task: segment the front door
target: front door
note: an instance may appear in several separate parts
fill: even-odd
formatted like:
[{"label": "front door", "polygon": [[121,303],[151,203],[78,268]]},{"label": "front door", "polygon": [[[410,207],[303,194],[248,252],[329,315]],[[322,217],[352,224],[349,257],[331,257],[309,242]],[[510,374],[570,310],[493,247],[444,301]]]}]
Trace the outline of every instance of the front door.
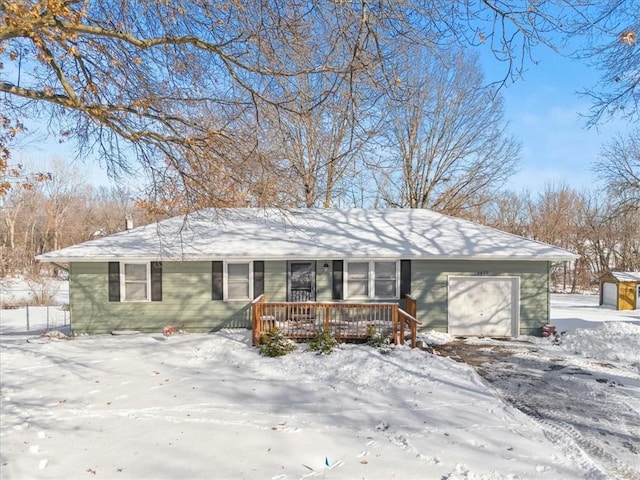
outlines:
[{"label": "front door", "polygon": [[290,261],[288,265],[288,285],[287,300],[291,302],[302,302],[315,301],[316,297],[315,290],[315,262],[307,261]]}]

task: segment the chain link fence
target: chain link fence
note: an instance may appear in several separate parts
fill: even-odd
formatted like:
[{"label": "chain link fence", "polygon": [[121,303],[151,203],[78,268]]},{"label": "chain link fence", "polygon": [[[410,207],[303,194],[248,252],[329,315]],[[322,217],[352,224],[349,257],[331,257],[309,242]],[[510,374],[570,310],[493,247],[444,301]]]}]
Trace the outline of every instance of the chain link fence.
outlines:
[{"label": "chain link fence", "polygon": [[53,330],[69,331],[70,327],[70,314],[68,306],[68,292],[64,291],[52,298],[45,304],[38,298],[38,294],[29,289],[13,288],[9,289],[2,287],[0,291],[0,335],[38,334]]}]

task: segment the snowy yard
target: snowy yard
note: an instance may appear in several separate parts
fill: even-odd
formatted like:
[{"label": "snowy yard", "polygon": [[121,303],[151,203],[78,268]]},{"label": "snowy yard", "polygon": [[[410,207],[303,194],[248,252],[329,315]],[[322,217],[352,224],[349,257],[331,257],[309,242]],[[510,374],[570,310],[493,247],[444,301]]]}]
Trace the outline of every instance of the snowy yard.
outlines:
[{"label": "snowy yard", "polygon": [[[612,461],[615,473],[566,428],[561,430],[543,418],[525,414],[505,401],[504,389],[480,377],[470,366],[417,349],[396,348],[388,356],[363,345],[346,345],[328,357],[305,352],[302,344],[294,354],[277,359],[262,358],[250,345],[250,331],[226,331],[213,335],[145,335],[80,337],[70,340],[56,340],[25,332],[18,311],[4,310],[0,319],[1,392],[0,475],[3,479],[78,478],[139,479],[184,478],[242,478],[253,479],[350,478],[523,479],[605,479],[640,474],[638,446],[640,411],[640,331],[638,311],[627,314],[599,308],[593,296],[554,296],[553,318],[560,330],[568,330],[559,346],[543,339],[533,339],[537,355],[567,363],[564,379],[557,368],[558,403],[572,387],[576,396],[596,395],[575,414],[596,421],[602,410],[609,408],[621,413],[615,431],[628,438],[628,445],[617,445],[621,457]],[[587,373],[569,371],[576,364],[584,369],[602,365],[591,381],[598,388],[588,389],[573,380],[588,377]],[[523,360],[509,368],[522,368],[520,383],[527,378],[529,365]],[[579,321],[587,322],[591,329],[573,330]],[[443,334],[427,336],[432,340],[447,339]],[[604,387],[616,394],[602,395]]]}]

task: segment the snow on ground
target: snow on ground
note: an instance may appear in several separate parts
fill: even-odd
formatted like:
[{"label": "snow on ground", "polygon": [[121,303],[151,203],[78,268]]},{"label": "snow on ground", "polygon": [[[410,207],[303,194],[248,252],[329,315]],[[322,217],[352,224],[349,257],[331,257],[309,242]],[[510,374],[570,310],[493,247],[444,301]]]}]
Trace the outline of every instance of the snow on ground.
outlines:
[{"label": "snow on ground", "polygon": [[[7,277],[0,280],[0,305],[23,306],[20,308],[0,309],[0,335],[29,333],[34,334],[42,333],[52,329],[68,329],[70,318],[66,306],[69,302],[69,292],[68,281],[60,279],[49,279],[40,284],[36,283],[29,284],[23,277]],[[34,290],[41,293],[43,289],[52,294],[53,298],[49,306],[37,306],[33,305]]]},{"label": "snow on ground", "polygon": [[50,293],[53,298],[51,304],[61,305],[69,303],[69,285],[68,280],[61,278],[42,278],[37,281],[29,281],[20,275],[16,277],[5,277],[0,280],[0,304],[23,304],[28,303],[33,304],[33,298],[35,294],[40,294],[44,292]]},{"label": "snow on ground", "polygon": [[599,295],[585,295],[551,294],[551,315],[553,324],[557,327],[558,332],[568,331],[572,331],[578,328],[595,328],[599,327],[606,322],[632,322],[640,325],[640,310],[630,310],[622,311],[616,310],[612,307],[604,305],[599,306]]},{"label": "snow on ground", "polygon": [[[504,401],[507,397],[495,382],[487,383],[470,366],[417,349],[397,347],[388,356],[364,345],[345,345],[329,356],[316,356],[300,347],[291,355],[275,359],[261,357],[251,345],[248,330],[225,331],[209,335],[176,335],[86,336],[60,340],[29,334],[4,310],[0,319],[0,477],[4,479],[89,478],[129,479],[194,478],[300,479],[305,478],[433,478],[453,480],[474,479],[605,479],[612,470],[568,427],[560,428],[541,415],[528,415]],[[613,465],[625,476],[637,454],[640,371],[637,331],[608,330],[612,342],[626,345],[620,358],[606,362],[595,375],[571,371],[571,365],[555,371],[553,365],[571,361],[598,363],[611,346],[597,345],[594,338],[576,331],[563,336],[563,341],[575,337],[574,345],[535,339],[533,345],[545,356],[562,359],[547,366],[559,376],[552,383],[561,394],[594,396],[574,414],[596,423],[602,409],[610,400],[619,415],[614,440],[625,434],[629,447],[616,443],[624,455]],[[524,361],[513,366],[523,370],[515,384],[540,373],[527,371]],[[598,390],[576,383],[571,379],[588,379]]]},{"label": "snow on ground", "polygon": [[[603,474],[601,478],[614,479],[640,479],[640,348],[640,326],[619,322],[611,322],[598,329],[580,329],[561,338],[558,345],[547,340],[537,339],[532,343],[521,341],[499,341],[488,339],[476,339],[471,343],[476,353],[485,357],[477,369],[505,400],[538,421],[545,429],[549,437],[557,440],[570,439],[594,462]],[[611,354],[618,349],[622,354]]]},{"label": "snow on ground", "polygon": [[[559,442],[570,440],[595,463],[603,478],[612,479],[640,479],[640,311],[617,312],[606,307],[598,307],[598,296],[554,295],[552,299],[552,319],[559,331],[566,332],[554,339],[523,337],[509,341],[470,337],[454,347],[463,358],[465,353],[479,365],[478,370],[505,400],[538,421],[550,439]],[[438,334],[434,344],[442,344],[442,334]]]},{"label": "snow on ground", "polygon": [[57,305],[55,306],[32,306],[14,309],[0,309],[0,336],[5,335],[24,335],[29,334],[34,335],[43,333],[52,329],[57,329],[69,333],[69,326],[70,318],[69,313],[64,306]]},{"label": "snow on ground", "polygon": [[94,472],[105,478],[300,478],[318,476],[325,478],[583,478],[595,469],[589,459],[576,450],[549,442],[539,424],[503,402],[468,366],[404,347],[384,356],[371,347],[348,345],[328,357],[301,351],[280,359],[262,358],[249,344],[249,333],[228,331],[215,335],[188,335],[166,338],[156,335],[82,337],[70,341],[32,340],[28,343],[2,342],[2,478],[79,478]]}]

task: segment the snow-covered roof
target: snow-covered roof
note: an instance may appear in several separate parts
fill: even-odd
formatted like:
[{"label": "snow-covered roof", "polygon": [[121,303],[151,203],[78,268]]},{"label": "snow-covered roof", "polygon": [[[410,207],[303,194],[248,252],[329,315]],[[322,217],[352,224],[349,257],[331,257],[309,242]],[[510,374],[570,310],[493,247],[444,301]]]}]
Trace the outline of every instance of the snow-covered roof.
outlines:
[{"label": "snow-covered roof", "polygon": [[611,273],[616,279],[616,280],[624,282],[640,282],[640,272],[611,272]]},{"label": "snow-covered roof", "polygon": [[423,209],[294,209],[290,210],[247,208],[243,209],[204,209],[185,216],[176,217],[40,255],[37,260],[53,262],[135,260],[291,259],[372,258],[563,261],[578,258],[569,251],[547,244],[527,239],[474,223]]}]

